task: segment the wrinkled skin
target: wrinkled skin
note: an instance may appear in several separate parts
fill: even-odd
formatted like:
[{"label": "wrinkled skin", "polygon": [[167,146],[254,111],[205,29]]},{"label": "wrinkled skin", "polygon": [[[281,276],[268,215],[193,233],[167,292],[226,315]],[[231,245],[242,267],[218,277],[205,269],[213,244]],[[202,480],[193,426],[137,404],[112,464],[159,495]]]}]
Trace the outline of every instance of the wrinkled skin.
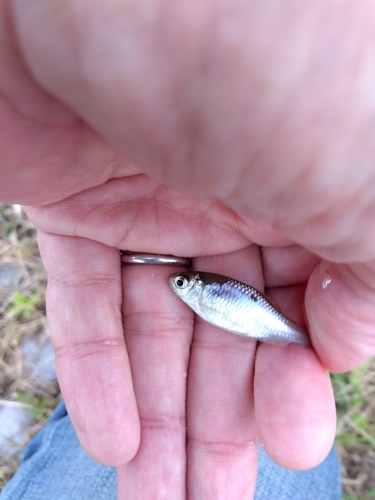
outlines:
[{"label": "wrinkled skin", "polygon": [[[49,277],[48,311],[63,396],[82,445],[99,462],[118,466],[119,500],[136,498],[251,499],[255,486],[258,438],[272,458],[283,466],[302,469],[317,465],[329,452],[335,432],[334,401],[326,369],[342,371],[355,367],[375,353],[375,244],[374,89],[375,79],[375,9],[372,2],[274,0],[245,2],[234,0],[176,2],[155,0],[80,0],[0,0],[0,80],[0,199],[26,204],[26,211],[39,230],[40,248]],[[260,346],[201,322],[170,290],[165,279],[175,268],[119,265],[118,248],[193,256],[194,268],[233,276],[269,293],[292,318],[308,323],[314,350],[298,346]]]}]

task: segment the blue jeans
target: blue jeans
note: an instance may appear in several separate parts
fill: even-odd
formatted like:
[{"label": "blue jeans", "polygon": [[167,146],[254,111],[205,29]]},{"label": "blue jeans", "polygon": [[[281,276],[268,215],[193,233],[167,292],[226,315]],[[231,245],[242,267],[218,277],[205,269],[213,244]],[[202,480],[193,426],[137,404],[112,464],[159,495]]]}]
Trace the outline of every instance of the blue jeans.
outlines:
[{"label": "blue jeans", "polygon": [[[64,403],[60,403],[44,429],[35,436],[26,449],[22,463],[18,471],[0,494],[0,500],[117,500],[117,481],[115,468],[101,465],[89,457],[80,445],[66,410]],[[341,496],[341,484],[339,466],[336,450],[333,448],[324,462],[315,468],[305,471],[294,471],[283,469],[277,465],[260,449],[258,475],[255,500],[339,500]]]}]

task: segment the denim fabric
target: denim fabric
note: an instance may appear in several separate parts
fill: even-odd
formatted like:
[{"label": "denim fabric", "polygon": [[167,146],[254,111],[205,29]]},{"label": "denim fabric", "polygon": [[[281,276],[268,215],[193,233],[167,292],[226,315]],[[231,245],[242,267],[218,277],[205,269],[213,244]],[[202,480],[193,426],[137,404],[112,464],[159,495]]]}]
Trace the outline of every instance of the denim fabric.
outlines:
[{"label": "denim fabric", "polygon": [[[64,403],[60,403],[44,429],[35,436],[26,449],[22,463],[17,473],[5,487],[0,495],[0,500],[117,500],[117,481],[115,468],[101,465],[91,459],[81,447],[66,411]],[[259,468],[255,500],[339,500],[341,496],[341,486],[338,457],[334,448],[325,461],[313,469],[306,471],[289,471],[278,466],[260,449]]]},{"label": "denim fabric", "polygon": [[12,479],[3,490],[0,496],[1,500],[110,500],[117,499],[116,468],[104,466],[91,459],[83,449],[79,442],[63,402],[58,406],[45,427],[34,437],[26,448],[20,468]]},{"label": "denim fabric", "polygon": [[294,471],[282,468],[273,462],[266,454],[262,448],[260,448],[259,459],[259,465],[256,489],[254,500],[341,500],[341,479],[339,462],[336,450],[334,446],[327,458],[318,467],[303,471]]}]

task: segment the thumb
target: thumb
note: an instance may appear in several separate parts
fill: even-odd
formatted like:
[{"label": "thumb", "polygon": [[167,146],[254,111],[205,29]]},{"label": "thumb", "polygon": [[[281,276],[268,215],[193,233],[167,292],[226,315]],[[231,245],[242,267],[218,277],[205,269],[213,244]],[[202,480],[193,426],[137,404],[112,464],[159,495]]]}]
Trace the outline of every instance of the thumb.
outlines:
[{"label": "thumb", "polygon": [[369,358],[375,355],[375,332],[374,319],[375,297],[375,261],[365,264],[335,264],[323,261],[314,272],[311,277],[306,292],[306,314],[314,347],[322,362],[329,370],[338,372],[351,370]]}]

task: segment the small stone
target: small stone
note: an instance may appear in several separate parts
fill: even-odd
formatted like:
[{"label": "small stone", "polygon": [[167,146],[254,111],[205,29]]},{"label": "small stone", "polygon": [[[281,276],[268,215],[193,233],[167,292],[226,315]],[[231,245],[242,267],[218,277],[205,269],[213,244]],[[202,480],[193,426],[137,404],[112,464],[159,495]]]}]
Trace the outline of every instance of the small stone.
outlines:
[{"label": "small stone", "polygon": [[21,348],[24,359],[24,366],[27,373],[41,380],[49,382],[53,382],[57,380],[57,377],[55,361],[55,353],[53,345],[50,339],[45,340],[41,335],[34,335],[25,341],[24,341]]},{"label": "small stone", "polygon": [[29,437],[28,428],[36,423],[32,413],[31,407],[21,403],[2,400],[4,401],[0,401],[0,457],[2,458],[8,454],[14,458],[19,459],[28,441]]},{"label": "small stone", "polygon": [[22,277],[22,269],[16,265],[11,263],[5,263],[0,266],[0,298],[6,296],[13,291],[17,290],[19,283]]},{"label": "small stone", "polygon": [[35,376],[43,380],[52,382],[57,380],[56,366],[55,361],[55,351],[52,342],[48,339],[43,346],[40,352],[39,357],[35,366]]}]

